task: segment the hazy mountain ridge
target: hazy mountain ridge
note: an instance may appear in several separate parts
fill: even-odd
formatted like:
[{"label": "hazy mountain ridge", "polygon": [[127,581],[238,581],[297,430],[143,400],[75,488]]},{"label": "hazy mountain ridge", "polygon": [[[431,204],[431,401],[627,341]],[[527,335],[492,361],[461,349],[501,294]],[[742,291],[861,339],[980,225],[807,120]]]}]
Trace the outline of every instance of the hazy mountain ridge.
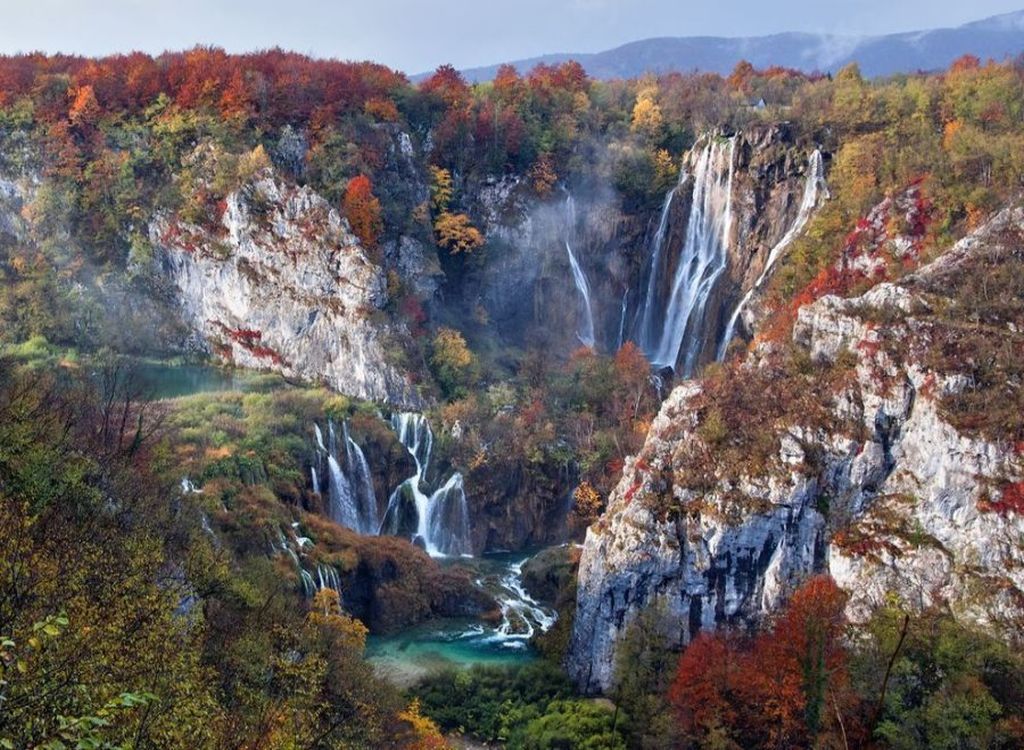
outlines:
[{"label": "hazy mountain ridge", "polygon": [[[606,79],[635,77],[650,72],[691,71],[696,70],[726,74],[741,60],[748,60],[758,68],[777,65],[809,71],[831,72],[856,61],[866,76],[879,76],[944,68],[961,55],[970,54],[1000,60],[1024,52],[1024,10],[983,19],[956,27],[874,36],[842,36],[801,32],[794,32],[755,37],[658,37],[635,41],[597,53],[554,53],[511,62],[522,73],[539,64],[555,64],[573,59],[581,63],[592,77]],[[471,82],[485,81],[495,77],[499,64],[462,70]]]}]

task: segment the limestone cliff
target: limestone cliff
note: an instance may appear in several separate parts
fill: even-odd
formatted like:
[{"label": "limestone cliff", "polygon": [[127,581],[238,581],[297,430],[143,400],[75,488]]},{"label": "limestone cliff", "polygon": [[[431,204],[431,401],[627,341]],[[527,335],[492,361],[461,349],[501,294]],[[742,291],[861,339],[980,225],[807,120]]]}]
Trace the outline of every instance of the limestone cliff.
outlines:
[{"label": "limestone cliff", "polygon": [[191,225],[164,214],[150,224],[150,237],[159,267],[176,289],[181,311],[197,336],[197,345],[241,366],[278,371],[288,377],[326,385],[349,395],[407,406],[419,406],[420,398],[388,353],[398,349],[398,336],[376,314],[387,302],[384,272],[370,260],[347,224],[328,203],[309,188],[286,185],[268,170],[248,185],[228,195],[218,231]]},{"label": "limestone cliff", "polygon": [[[1020,430],[1019,379],[1013,369],[1024,348],[1024,317],[1017,288],[1024,263],[1024,208],[1007,209],[941,257],[895,283],[880,283],[856,298],[825,297],[800,309],[789,346],[764,345],[723,375],[679,386],[664,404],[640,455],[629,460],[603,518],[588,531],[580,566],[576,621],[567,666],[586,691],[607,690],[613,682],[616,641],[644,607],[663,603],[673,643],[686,644],[698,631],[758,618],[773,609],[800,580],[815,571],[829,571],[850,594],[849,615],[858,621],[892,593],[913,609],[937,604],[1008,638],[1019,638],[1024,608],[1024,462],[1014,435]],[[855,269],[860,279],[873,277],[883,249],[906,258],[914,252],[907,237],[886,237],[882,211],[877,222],[866,221],[859,232],[875,234],[842,260],[836,271]],[[914,204],[912,194],[896,201],[895,208]]]}]

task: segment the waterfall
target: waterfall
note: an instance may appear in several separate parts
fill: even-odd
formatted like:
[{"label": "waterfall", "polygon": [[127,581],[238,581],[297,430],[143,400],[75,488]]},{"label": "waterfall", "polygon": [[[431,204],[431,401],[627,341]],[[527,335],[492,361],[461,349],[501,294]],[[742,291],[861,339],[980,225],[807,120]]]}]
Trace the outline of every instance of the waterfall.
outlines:
[{"label": "waterfall", "polygon": [[380,529],[381,534],[412,537],[421,541],[427,552],[432,556],[467,555],[471,553],[469,513],[462,475],[456,471],[439,489],[428,495],[425,491],[433,443],[433,435],[425,416],[414,413],[393,414],[392,426],[401,442],[412,457],[416,468],[415,474],[399,485],[391,495]]},{"label": "waterfall", "polygon": [[586,347],[593,348],[595,344],[595,332],[590,289],[588,281],[574,254],[571,243],[575,236],[576,218],[575,203],[571,193],[567,192],[566,203],[567,229],[565,244],[575,284],[580,296],[580,316],[582,320],[582,330],[577,330],[577,338]]},{"label": "waterfall", "polygon": [[717,355],[719,360],[723,359],[734,336],[737,323],[742,312],[753,296],[765,281],[782,255],[783,251],[791,244],[802,231],[817,207],[821,195],[828,197],[828,190],[824,175],[824,165],[821,151],[816,149],[809,158],[808,171],[800,206],[793,224],[779,242],[771,249],[764,268],[759,277],[737,306],[728,323],[718,349]]},{"label": "waterfall", "polygon": [[[378,507],[369,466],[361,447],[348,435],[347,423],[342,425],[344,452],[338,450],[338,441],[333,421],[328,421],[328,441],[325,447],[321,430],[318,424],[313,424],[318,450],[316,457],[317,463],[326,455],[328,471],[328,512],[331,519],[361,534],[376,534],[378,527]],[[321,492],[316,464],[310,468],[314,491]],[[338,460],[343,457],[344,465]]]},{"label": "waterfall", "polygon": [[426,535],[437,549],[457,554],[468,553],[470,549],[469,540],[470,526],[467,503],[462,475],[456,471],[445,484],[432,495],[428,507],[425,527]]},{"label": "waterfall", "polygon": [[358,532],[359,521],[351,485],[334,454],[328,454],[328,463],[330,475],[329,496],[329,516],[336,522]]},{"label": "waterfall", "polygon": [[341,590],[339,577],[336,569],[332,566],[326,565],[322,563],[318,563],[316,569],[317,573],[316,586],[316,590],[332,589],[340,594]]},{"label": "waterfall", "polygon": [[[644,349],[654,365],[677,368],[685,377],[691,375],[695,369],[705,341],[705,315],[708,301],[727,265],[727,250],[732,224],[732,190],[736,136],[726,140],[711,136],[698,156],[693,172],[694,183],[691,210],[684,243],[673,279],[663,327],[655,345]],[[657,266],[651,272],[656,275]]]},{"label": "waterfall", "polygon": [[522,570],[525,559],[510,565],[507,571],[497,583],[495,595],[502,613],[502,621],[493,634],[487,639],[511,648],[523,648],[538,630],[542,632],[548,631],[556,621],[558,615],[537,602],[524,588],[522,577]]},{"label": "waterfall", "polygon": [[636,337],[638,345],[646,352],[654,351],[656,344],[653,337],[660,336],[660,329],[655,331],[655,314],[658,309],[658,276],[663,263],[662,257],[667,234],[669,218],[672,204],[678,188],[685,183],[687,174],[684,165],[680,172],[678,184],[672,187],[666,194],[661,211],[657,228],[651,242],[647,272],[646,291],[637,315],[637,324]]},{"label": "waterfall", "polygon": [[625,342],[625,329],[628,305],[629,288],[627,287],[624,292],[621,305],[620,322],[617,343],[617,350],[622,348]]},{"label": "waterfall", "polygon": [[378,506],[369,465],[360,446],[348,436],[346,427],[347,451],[349,474],[352,478],[357,502],[357,514],[359,518],[359,529],[361,533],[371,534],[376,533],[378,526]]}]

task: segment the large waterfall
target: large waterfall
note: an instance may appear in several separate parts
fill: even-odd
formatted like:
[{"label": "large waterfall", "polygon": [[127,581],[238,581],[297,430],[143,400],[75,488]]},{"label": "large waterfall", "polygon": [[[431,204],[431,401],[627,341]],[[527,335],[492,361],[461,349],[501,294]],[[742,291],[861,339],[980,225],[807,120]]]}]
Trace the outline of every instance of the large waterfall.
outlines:
[{"label": "large waterfall", "polygon": [[367,534],[377,533],[379,521],[378,505],[370,471],[362,450],[348,434],[347,423],[342,426],[342,448],[338,447],[338,438],[333,421],[328,421],[328,442],[324,444],[323,433],[319,425],[314,423],[316,446],[315,462],[311,468],[314,491],[321,492],[320,478],[323,474],[323,465],[326,460],[327,467],[328,515],[336,522],[360,533]]},{"label": "large waterfall", "polygon": [[580,322],[580,327],[577,331],[577,337],[583,345],[592,348],[595,344],[595,332],[590,287],[586,276],[578,262],[572,247],[572,243],[575,239],[576,221],[575,201],[568,191],[565,204],[566,210],[566,220],[567,224],[565,246],[569,259],[575,285],[580,296],[579,314]]},{"label": "large waterfall", "polygon": [[441,486],[429,495],[423,490],[430,485],[428,475],[433,444],[433,434],[425,416],[414,413],[403,413],[392,416],[392,425],[399,439],[414,460],[416,472],[392,492],[379,533],[410,537],[421,542],[431,556],[450,555],[469,555],[472,550],[468,509],[462,475],[456,472]]},{"label": "large waterfall", "polygon": [[782,238],[770,251],[764,269],[754,284],[741,300],[730,318],[720,342],[717,354],[719,359],[723,359],[735,334],[736,327],[742,312],[753,296],[766,280],[785,250],[803,230],[817,206],[821,197],[828,197],[828,189],[824,175],[824,164],[821,151],[817,149],[810,155],[804,190],[798,212],[793,224]]},{"label": "large waterfall", "polygon": [[673,193],[667,196],[653,245],[651,266],[647,286],[647,296],[639,312],[637,338],[651,362],[658,366],[675,368],[685,376],[692,375],[705,342],[707,322],[705,318],[709,299],[727,266],[727,254],[732,225],[732,191],[736,137],[727,139],[711,136],[697,155],[692,169],[693,193],[684,244],[677,263],[663,317],[658,315],[657,290],[667,230],[668,215]]}]

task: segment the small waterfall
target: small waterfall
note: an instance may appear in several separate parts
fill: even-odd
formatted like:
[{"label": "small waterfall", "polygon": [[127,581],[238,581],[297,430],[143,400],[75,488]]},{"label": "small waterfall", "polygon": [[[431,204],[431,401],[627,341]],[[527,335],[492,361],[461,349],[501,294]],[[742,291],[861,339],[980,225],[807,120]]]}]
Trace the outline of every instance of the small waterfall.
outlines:
[{"label": "small waterfall", "polygon": [[637,314],[636,341],[643,351],[651,353],[657,345],[656,338],[661,336],[661,328],[656,328],[655,315],[658,309],[658,278],[662,268],[664,248],[668,232],[668,225],[672,204],[679,187],[685,183],[687,175],[685,165],[681,169],[678,184],[670,189],[666,194],[661,211],[657,228],[650,245],[649,260],[646,276],[647,280],[645,294]]},{"label": "small waterfall", "polygon": [[[361,448],[348,434],[347,423],[342,426],[344,451],[339,452],[337,435],[333,422],[328,421],[328,441],[325,447],[321,430],[318,424],[313,424],[318,450],[316,458],[317,465],[326,454],[328,473],[328,514],[335,521],[361,534],[376,534],[378,527],[378,506],[368,463]],[[310,468],[314,491],[320,492],[321,488],[316,464]],[[344,459],[344,468],[339,460],[339,457]]]},{"label": "small waterfall", "polygon": [[332,589],[340,594],[341,592],[340,580],[336,569],[332,566],[326,565],[322,563],[318,563],[316,569],[317,576],[316,581],[316,590]]},{"label": "small waterfall", "polygon": [[616,350],[621,349],[625,342],[625,329],[628,306],[629,288],[627,287],[624,292],[621,305],[620,322]]},{"label": "small waterfall", "polygon": [[311,597],[316,593],[317,589],[316,584],[311,574],[306,570],[300,568],[300,578],[304,596]]},{"label": "small waterfall", "polygon": [[593,348],[595,344],[595,331],[590,288],[586,276],[578,262],[572,248],[572,242],[575,238],[576,216],[575,203],[571,193],[567,192],[566,202],[567,232],[565,246],[569,259],[575,285],[580,295],[580,305],[581,329],[577,331],[577,338],[586,347]]},{"label": "small waterfall", "polygon": [[522,577],[522,569],[526,559],[510,565],[507,571],[497,583],[495,595],[501,609],[502,621],[489,639],[510,648],[525,648],[528,642],[538,630],[543,633],[550,629],[557,619],[557,614],[547,609],[533,598],[524,588]]},{"label": "small waterfall", "polygon": [[346,436],[348,467],[357,500],[357,513],[359,520],[359,529],[361,533],[374,534],[378,528],[378,506],[369,465],[360,446],[348,436],[346,426]]},{"label": "small waterfall", "polygon": [[203,490],[195,485],[189,477],[185,475],[182,479],[180,483],[182,494],[202,494]]},{"label": "small waterfall", "polygon": [[417,472],[397,487],[390,497],[379,533],[418,538],[431,556],[468,555],[471,551],[469,515],[462,474],[455,472],[439,489],[428,495],[425,491],[433,443],[433,435],[425,416],[414,413],[393,414],[392,426],[400,440],[414,460]]},{"label": "small waterfall", "polygon": [[330,474],[329,497],[329,515],[336,522],[358,532],[359,521],[351,485],[334,454],[328,454],[328,465]]},{"label": "small waterfall", "polygon": [[829,194],[824,175],[824,165],[821,151],[816,149],[809,158],[807,177],[799,210],[793,224],[783,237],[771,250],[762,273],[737,306],[728,323],[718,349],[717,355],[719,360],[723,359],[734,336],[737,323],[742,312],[753,296],[765,281],[786,249],[803,230],[819,203],[819,198],[823,195],[827,198]]},{"label": "small waterfall", "polygon": [[697,158],[693,173],[694,183],[691,210],[684,243],[672,283],[664,324],[656,344],[645,349],[649,359],[657,366],[675,368],[686,377],[694,372],[705,341],[705,314],[708,301],[727,265],[727,250],[732,224],[732,194],[735,154],[737,140],[735,136],[727,140],[711,136]]},{"label": "small waterfall", "polygon": [[462,473],[454,473],[445,484],[433,494],[428,505],[426,524],[426,538],[430,539],[437,549],[450,551],[454,554],[468,553],[470,549],[469,543],[470,523]]}]

